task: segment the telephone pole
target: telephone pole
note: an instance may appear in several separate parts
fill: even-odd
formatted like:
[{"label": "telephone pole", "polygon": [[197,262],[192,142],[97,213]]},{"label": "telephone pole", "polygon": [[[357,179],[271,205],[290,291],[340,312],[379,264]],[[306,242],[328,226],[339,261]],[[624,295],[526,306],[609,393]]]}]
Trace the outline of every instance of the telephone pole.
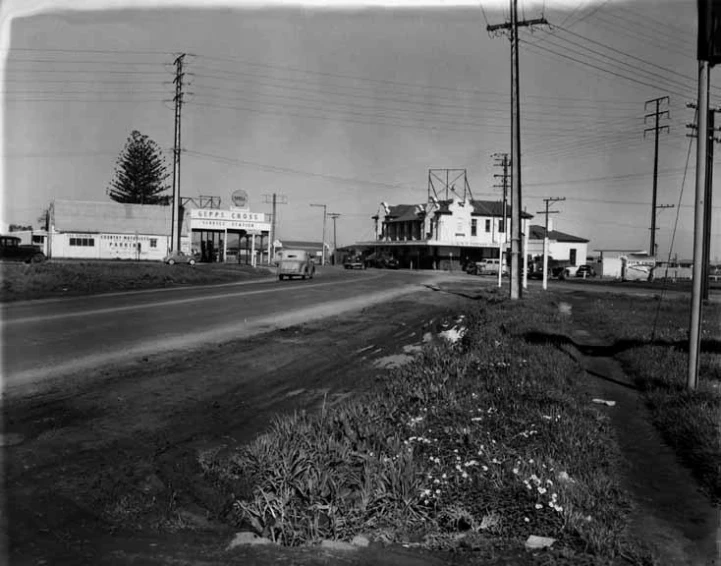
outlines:
[{"label": "telephone pole", "polygon": [[655,257],[656,220],[657,198],[658,161],[659,145],[659,133],[662,131],[669,132],[669,125],[660,125],[660,119],[664,117],[669,118],[669,110],[661,110],[661,104],[669,104],[670,100],[668,96],[664,96],[650,100],[645,103],[645,110],[651,105],[655,105],[655,111],[644,116],[644,125],[649,118],[654,118],[655,122],[654,127],[644,129],[644,138],[648,132],[654,132],[655,144],[652,203],[651,220],[651,230],[649,250],[649,254]]},{"label": "telephone pole", "polygon": [[323,229],[322,248],[322,252],[321,265],[323,266],[325,265],[326,247],[326,233],[327,211],[327,205],[323,204],[310,204],[311,207],[323,207]]},{"label": "telephone pole", "polygon": [[172,224],[170,251],[180,251],[180,168],[181,146],[181,117],[183,98],[183,65],[186,54],[182,53],[175,59],[174,64],[176,68],[176,74],[173,82],[175,83],[175,94],[174,98],[175,106],[174,131],[173,168],[173,191]]},{"label": "telephone pole", "polygon": [[[275,254],[275,242],[277,238],[277,204],[287,204],[287,198],[283,195],[274,193],[271,195],[264,195],[266,204],[272,204],[271,223],[271,231],[270,238],[272,253],[273,257]],[[268,260],[272,262],[272,257]]]},{"label": "telephone pole", "polygon": [[502,178],[502,185],[494,185],[494,187],[503,189],[503,238],[499,237],[499,259],[498,288],[502,287],[502,272],[504,249],[507,242],[506,234],[508,230],[507,225],[507,194],[509,174],[509,167],[510,165],[508,153],[492,154],[496,161],[495,165],[502,167],[503,174],[494,174],[494,178]]},{"label": "telephone pole", "polygon": [[519,60],[518,27],[530,27],[536,25],[548,25],[546,18],[518,21],[518,0],[510,0],[510,9],[511,21],[503,24],[487,25],[488,33],[510,30],[511,52],[511,153],[512,174],[511,178],[512,206],[510,296],[511,300],[521,299],[521,274],[520,263],[522,204],[521,175],[520,111],[519,80]]},{"label": "telephone pole", "polygon": [[545,214],[545,227],[544,232],[543,255],[543,289],[547,290],[548,266],[548,244],[549,240],[548,236],[549,220],[549,214],[560,213],[560,211],[552,211],[548,209],[553,202],[565,201],[566,197],[551,197],[543,199],[545,204],[545,210],[536,212],[539,214]]},{"label": "telephone pole", "polygon": [[334,251],[333,256],[333,260],[332,264],[335,265],[335,256],[337,248],[337,240],[336,223],[336,219],[342,215],[339,213],[328,213],[328,217],[333,220],[333,247]]},{"label": "telephone pole", "polygon": [[[721,138],[716,137],[716,133],[719,131],[715,126],[715,113],[721,112],[721,108],[709,108],[707,115],[707,128],[708,134],[706,152],[706,165],[704,195],[703,238],[703,252],[702,273],[701,296],[702,300],[708,300],[709,296],[709,280],[711,232],[712,224],[713,161],[714,163],[714,144],[721,142]],[[693,123],[686,125],[693,133],[687,135],[687,137],[697,138],[697,125]],[[690,108],[696,108],[696,104],[691,103],[686,106]]]}]

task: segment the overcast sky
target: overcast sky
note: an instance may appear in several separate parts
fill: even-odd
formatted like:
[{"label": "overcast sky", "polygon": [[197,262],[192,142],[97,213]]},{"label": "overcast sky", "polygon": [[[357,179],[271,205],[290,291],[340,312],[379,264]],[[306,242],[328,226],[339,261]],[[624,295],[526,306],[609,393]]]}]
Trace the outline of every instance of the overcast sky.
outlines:
[{"label": "overcast sky", "polygon": [[[124,1],[17,0],[3,3],[2,170],[3,222],[32,223],[53,198],[104,201],[116,160],[133,128],[147,134],[163,148],[168,165],[172,166],[174,57],[186,52],[182,125],[182,196],[219,196],[227,207],[233,190],[245,189],[253,211],[270,212],[265,196],[277,192],[288,200],[279,207],[280,238],[321,240],[323,212],[310,204],[326,204],[328,212],[338,212],[337,237],[339,246],[372,238],[372,219],[382,200],[392,204],[424,202],[429,168],[465,168],[474,198],[499,199],[491,153],[510,152],[510,43],[506,37],[490,37],[485,26],[508,20],[507,2],[434,2],[338,9],[340,2],[246,4]],[[652,134],[644,139],[644,102],[669,95],[670,132],[660,138],[659,204],[674,204],[678,208],[658,210],[659,251],[666,255],[678,216],[674,253],[689,258],[692,246],[695,144],[686,170],[690,139],[685,125],[695,118],[687,103],[696,101],[696,0],[520,2],[522,18],[544,17],[554,26],[521,31],[521,56],[523,204],[533,214],[543,209],[543,197],[566,197],[554,207],[555,228],[592,240],[589,248],[648,248],[654,147]],[[716,191],[712,257],[721,256],[721,198]],[[68,10],[77,5],[104,9]],[[712,99],[719,106],[718,88]]]}]

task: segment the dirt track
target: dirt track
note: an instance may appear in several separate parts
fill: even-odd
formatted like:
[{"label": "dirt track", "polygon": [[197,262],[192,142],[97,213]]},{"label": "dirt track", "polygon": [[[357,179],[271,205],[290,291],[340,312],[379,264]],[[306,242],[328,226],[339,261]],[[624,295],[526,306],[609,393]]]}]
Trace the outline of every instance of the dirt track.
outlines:
[{"label": "dirt track", "polygon": [[244,442],[266,428],[275,414],[335,401],[369,386],[383,372],[379,365],[386,356],[402,354],[404,346],[419,344],[426,329],[460,312],[466,299],[425,290],[395,301],[300,326],[189,353],[157,356],[128,366],[69,383],[67,388],[5,403],[5,442],[19,442],[5,450],[11,564],[89,564],[110,563],[109,549],[140,534],[166,533],[189,527],[222,535],[229,528],[220,521],[226,501],[201,477],[198,452]]}]

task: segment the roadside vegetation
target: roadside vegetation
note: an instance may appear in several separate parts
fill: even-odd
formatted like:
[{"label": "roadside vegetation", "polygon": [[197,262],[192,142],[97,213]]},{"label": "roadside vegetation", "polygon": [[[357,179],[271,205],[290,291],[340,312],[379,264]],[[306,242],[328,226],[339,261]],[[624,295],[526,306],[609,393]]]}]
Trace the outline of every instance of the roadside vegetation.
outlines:
[{"label": "roadside vegetation", "polygon": [[721,503],[721,435],[719,429],[719,416],[721,412],[721,304],[708,304],[703,307],[702,341],[698,387],[695,391],[687,391],[688,361],[688,332],[690,305],[688,300],[666,300],[618,297],[595,301],[592,322],[614,343],[618,358],[641,391],[651,412],[653,421],[668,444],[674,448],[680,458],[692,471],[708,495],[717,503]]},{"label": "roadside vegetation", "polygon": [[[489,559],[520,550],[530,534],[557,539],[551,548],[538,556],[546,564],[651,564],[650,555],[626,534],[630,500],[620,486],[620,456],[603,410],[591,404],[580,369],[573,360],[549,344],[531,344],[522,337],[532,331],[558,332],[565,322],[555,305],[538,301],[509,302],[490,292],[450,331],[460,339],[428,343],[415,361],[382,375],[374,392],[312,414],[301,413],[279,418],[268,432],[229,456],[223,452],[206,452],[199,458],[206,475],[233,497],[231,520],[237,527],[248,529],[284,545],[297,546],[325,539],[349,540],[361,533],[373,540],[420,545],[435,549],[472,548]],[[531,554],[522,555],[523,563],[534,560]]]},{"label": "roadside vegetation", "polygon": [[1,302],[62,296],[72,296],[131,290],[236,282],[240,280],[269,276],[268,269],[234,264],[175,265],[171,266],[156,262],[102,261],[50,261],[40,264],[3,263],[0,267],[2,274]]}]

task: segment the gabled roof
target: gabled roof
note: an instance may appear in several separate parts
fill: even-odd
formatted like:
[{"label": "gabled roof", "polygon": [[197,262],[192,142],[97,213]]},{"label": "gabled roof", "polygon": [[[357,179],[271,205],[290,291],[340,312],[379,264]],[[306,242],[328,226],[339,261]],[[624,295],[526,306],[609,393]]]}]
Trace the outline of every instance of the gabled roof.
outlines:
[{"label": "gabled roof", "polygon": [[[422,216],[425,209],[425,205],[419,204],[401,204],[389,206],[389,212],[385,217],[385,222],[399,222],[419,220]],[[471,202],[473,209],[472,216],[503,217],[504,213],[502,201],[473,200]],[[453,200],[438,200],[438,208],[434,209],[433,213],[446,215],[451,213],[449,207]],[[506,205],[506,216],[510,219],[512,212],[511,205]],[[529,219],[534,216],[524,211],[521,214],[523,218]]]},{"label": "gabled roof", "polygon": [[[548,234],[549,239],[560,242],[575,243],[588,243],[590,240],[579,237],[555,230],[550,230]],[[545,236],[545,227],[537,225],[530,225],[529,238],[531,240],[542,240]]]},{"label": "gabled roof", "polygon": [[414,204],[402,204],[398,205],[393,205],[389,207],[390,211],[386,216],[386,222],[396,222],[418,220],[419,218],[419,214],[424,212],[424,208],[422,205]]},{"label": "gabled roof", "polygon": [[[55,200],[53,204],[53,219],[55,230],[65,232],[106,233],[117,233],[121,234],[134,233],[153,235],[167,235],[171,233],[173,206],[126,204],[110,201],[95,202],[85,201]],[[182,232],[187,231],[187,223],[183,223]]]},{"label": "gabled roof", "polygon": [[[504,213],[503,201],[474,200],[472,202],[474,209],[473,216],[480,216],[503,217]],[[506,215],[509,219],[512,213],[512,209],[510,205],[506,205]],[[521,217],[528,219],[534,216],[524,211],[521,212]]]}]

